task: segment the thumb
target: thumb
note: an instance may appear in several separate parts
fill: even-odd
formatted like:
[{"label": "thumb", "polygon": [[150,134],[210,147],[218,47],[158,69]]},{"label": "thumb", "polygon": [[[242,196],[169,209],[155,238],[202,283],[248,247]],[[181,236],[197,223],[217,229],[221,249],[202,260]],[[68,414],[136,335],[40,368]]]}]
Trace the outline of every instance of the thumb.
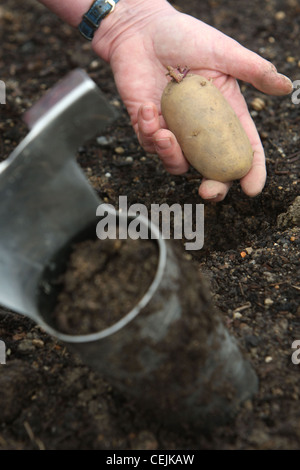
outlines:
[{"label": "thumb", "polygon": [[[220,32],[221,37],[215,43],[215,57],[221,71],[236,78],[252,84],[257,89],[267,94],[276,95],[285,95],[293,92],[293,84],[289,78],[277,72],[276,68],[272,63],[241,45],[236,41]],[[230,55],[225,53],[230,50]]]}]

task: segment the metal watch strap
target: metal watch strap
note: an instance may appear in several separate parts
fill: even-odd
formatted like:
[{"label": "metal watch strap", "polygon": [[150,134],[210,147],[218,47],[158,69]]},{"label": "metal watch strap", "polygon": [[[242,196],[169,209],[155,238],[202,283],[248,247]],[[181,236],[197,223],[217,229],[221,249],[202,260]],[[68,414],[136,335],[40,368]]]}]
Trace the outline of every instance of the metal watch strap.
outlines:
[{"label": "metal watch strap", "polygon": [[88,12],[84,16],[78,28],[83,37],[90,41],[92,40],[95,32],[99,27],[102,20],[110,13],[114,10],[116,4],[120,0],[95,0]]}]

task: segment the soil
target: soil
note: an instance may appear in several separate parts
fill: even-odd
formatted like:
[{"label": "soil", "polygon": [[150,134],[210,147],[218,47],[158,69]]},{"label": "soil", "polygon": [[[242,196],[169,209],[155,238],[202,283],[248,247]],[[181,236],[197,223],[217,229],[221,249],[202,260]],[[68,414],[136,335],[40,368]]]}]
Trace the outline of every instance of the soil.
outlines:
[{"label": "soil", "polygon": [[88,240],[75,244],[72,249],[65,271],[55,283],[57,288],[61,291],[58,295],[57,302],[52,315],[57,330],[64,333],[76,335],[93,333],[107,328],[118,321],[138,303],[150,286],[154,278],[158,260],[158,254],[155,244],[149,240],[114,240],[106,239],[104,240]]},{"label": "soil", "polygon": [[[248,84],[240,82],[241,88],[261,137],[266,152],[268,179],[262,194],[252,199],[245,196],[235,182],[224,202],[210,205],[198,197],[199,175],[192,169],[183,176],[172,176],[165,172],[157,156],[146,154],[139,145],[114,84],[110,68],[90,51],[90,45],[81,39],[76,32],[34,1],[21,4],[15,0],[8,0],[0,9],[0,78],[6,83],[7,103],[1,107],[1,158],[5,159],[26,134],[27,130],[21,119],[24,112],[61,78],[74,68],[80,66],[96,81],[120,114],[119,121],[102,136],[79,149],[76,159],[100,197],[117,208],[119,195],[127,195],[129,205],[140,201],[148,207],[154,203],[205,204],[205,238],[202,250],[185,252],[187,261],[206,276],[210,283],[213,299],[228,330],[237,340],[245,356],[251,363],[259,377],[260,385],[257,395],[244,403],[233,423],[216,428],[213,433],[165,429],[160,423],[143,416],[130,400],[116,390],[104,376],[97,374],[61,343],[48,335],[29,319],[2,308],[0,312],[0,337],[7,346],[7,364],[0,367],[0,449],[296,449],[300,448],[300,369],[292,342],[300,339],[299,283],[299,211],[296,198],[299,193],[299,137],[300,109],[289,97],[265,96]],[[297,0],[248,1],[240,0],[238,9],[234,0],[210,0],[206,2],[175,0],[178,8],[212,25],[273,62],[281,73],[288,75],[294,81],[300,77],[300,8]],[[257,107],[257,97],[264,102]],[[183,242],[177,242],[184,251]]]}]

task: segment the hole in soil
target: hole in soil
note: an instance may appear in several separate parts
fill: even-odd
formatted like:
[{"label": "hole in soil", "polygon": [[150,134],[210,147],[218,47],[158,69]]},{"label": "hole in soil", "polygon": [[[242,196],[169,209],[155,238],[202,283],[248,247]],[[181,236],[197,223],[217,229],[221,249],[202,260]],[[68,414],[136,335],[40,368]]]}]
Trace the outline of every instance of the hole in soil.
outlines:
[{"label": "hole in soil", "polygon": [[45,321],[53,328],[62,333],[72,335],[85,335],[101,331],[113,325],[132,310],[147,292],[155,276],[158,264],[158,247],[154,240],[111,239],[101,240],[95,236],[95,225],[82,233],[67,246],[58,252],[45,270],[39,284],[38,303],[39,309]]}]

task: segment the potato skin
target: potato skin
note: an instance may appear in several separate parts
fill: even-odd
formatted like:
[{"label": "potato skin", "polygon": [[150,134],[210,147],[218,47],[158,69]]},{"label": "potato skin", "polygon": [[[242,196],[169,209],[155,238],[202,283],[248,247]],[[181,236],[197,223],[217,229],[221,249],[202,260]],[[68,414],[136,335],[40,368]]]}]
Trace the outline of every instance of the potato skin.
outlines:
[{"label": "potato skin", "polygon": [[203,177],[217,181],[226,182],[241,178],[247,174],[251,167],[253,158],[253,150],[246,134],[237,116],[221,93],[210,80],[198,75],[189,74],[179,83],[172,81],[165,87],[161,101],[162,113],[168,127],[175,135],[185,156],[192,166],[198,170]]}]

